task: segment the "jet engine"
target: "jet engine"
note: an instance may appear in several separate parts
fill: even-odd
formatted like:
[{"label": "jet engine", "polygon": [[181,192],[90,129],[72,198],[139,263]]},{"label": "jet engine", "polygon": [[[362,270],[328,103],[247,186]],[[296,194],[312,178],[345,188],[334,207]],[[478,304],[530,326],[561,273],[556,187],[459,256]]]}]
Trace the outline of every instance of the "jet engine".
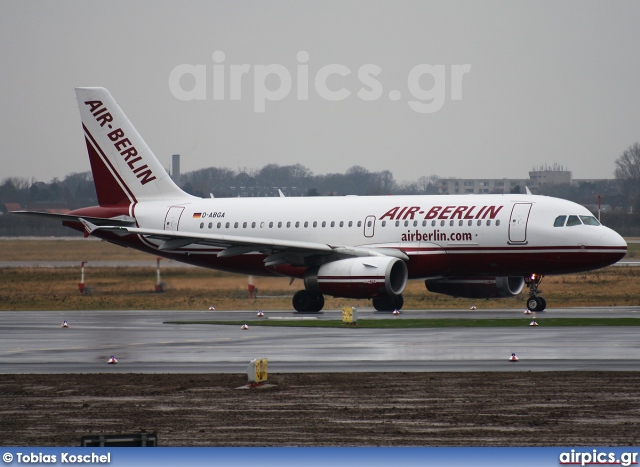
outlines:
[{"label": "jet engine", "polygon": [[368,298],[400,295],[405,289],[408,278],[408,272],[406,264],[398,258],[383,256],[371,256],[346,259],[334,261],[309,270],[305,273],[304,280],[305,287],[309,292],[347,298]]},{"label": "jet engine", "polygon": [[455,297],[470,298],[499,298],[512,297],[517,295],[522,291],[524,284],[524,277],[518,276],[510,277],[456,277],[441,279],[425,280],[426,287],[430,292],[439,293]]}]

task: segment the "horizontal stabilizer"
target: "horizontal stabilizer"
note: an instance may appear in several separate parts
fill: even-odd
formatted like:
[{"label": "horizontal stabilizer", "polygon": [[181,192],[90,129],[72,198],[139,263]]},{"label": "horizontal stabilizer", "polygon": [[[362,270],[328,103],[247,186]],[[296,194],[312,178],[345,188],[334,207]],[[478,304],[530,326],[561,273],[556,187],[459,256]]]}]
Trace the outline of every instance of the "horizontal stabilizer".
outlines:
[{"label": "horizontal stabilizer", "polygon": [[118,216],[110,218],[103,218],[52,213],[35,211],[12,211],[11,214],[27,215],[34,217],[43,217],[61,221],[74,222],[79,222],[83,219],[89,221],[97,226],[135,226],[136,222],[135,219],[129,216]]}]

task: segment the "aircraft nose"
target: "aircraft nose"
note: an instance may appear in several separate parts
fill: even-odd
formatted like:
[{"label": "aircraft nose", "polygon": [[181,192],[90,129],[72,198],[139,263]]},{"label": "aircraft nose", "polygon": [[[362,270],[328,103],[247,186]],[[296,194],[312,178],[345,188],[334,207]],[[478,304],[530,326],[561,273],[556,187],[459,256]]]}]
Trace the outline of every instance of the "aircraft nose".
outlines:
[{"label": "aircraft nose", "polygon": [[621,236],[615,231],[605,226],[605,230],[600,239],[601,246],[619,247],[620,248],[627,249],[627,244],[623,237]]}]

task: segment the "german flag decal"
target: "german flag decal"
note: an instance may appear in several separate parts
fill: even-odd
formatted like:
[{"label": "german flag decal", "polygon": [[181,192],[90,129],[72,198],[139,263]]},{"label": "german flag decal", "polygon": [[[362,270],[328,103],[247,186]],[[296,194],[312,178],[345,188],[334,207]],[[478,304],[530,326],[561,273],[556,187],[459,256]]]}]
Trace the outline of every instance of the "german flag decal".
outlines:
[{"label": "german flag decal", "polygon": [[200,218],[202,217],[202,213],[194,213],[193,216],[193,218]]}]

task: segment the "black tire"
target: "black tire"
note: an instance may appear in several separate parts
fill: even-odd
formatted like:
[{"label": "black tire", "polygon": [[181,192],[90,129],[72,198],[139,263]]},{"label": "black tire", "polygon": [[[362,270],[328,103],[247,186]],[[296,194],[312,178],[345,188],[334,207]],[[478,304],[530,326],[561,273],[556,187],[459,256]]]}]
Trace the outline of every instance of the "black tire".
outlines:
[{"label": "black tire", "polygon": [[544,311],[546,309],[547,305],[546,301],[543,297],[539,297],[537,298],[541,301],[542,305],[541,309],[538,311]]},{"label": "black tire", "polygon": [[389,305],[388,300],[385,296],[385,298],[376,298],[372,299],[372,304],[376,311],[392,311],[389,309],[390,303]]},{"label": "black tire", "polygon": [[310,311],[315,303],[314,297],[306,290],[302,290],[295,293],[292,300],[292,304],[295,310],[299,312],[305,312]]},{"label": "black tire", "polygon": [[308,311],[319,312],[323,309],[325,303],[324,296],[321,294],[317,294],[319,295],[314,296],[314,303],[312,308]]},{"label": "black tire", "polygon": [[397,296],[378,298],[372,299],[372,303],[374,308],[378,311],[383,312],[390,312],[396,309],[400,310],[405,302],[401,294]]},{"label": "black tire", "polygon": [[531,311],[542,311],[543,307],[543,303],[541,299],[538,297],[530,297],[527,301],[527,308]]}]

